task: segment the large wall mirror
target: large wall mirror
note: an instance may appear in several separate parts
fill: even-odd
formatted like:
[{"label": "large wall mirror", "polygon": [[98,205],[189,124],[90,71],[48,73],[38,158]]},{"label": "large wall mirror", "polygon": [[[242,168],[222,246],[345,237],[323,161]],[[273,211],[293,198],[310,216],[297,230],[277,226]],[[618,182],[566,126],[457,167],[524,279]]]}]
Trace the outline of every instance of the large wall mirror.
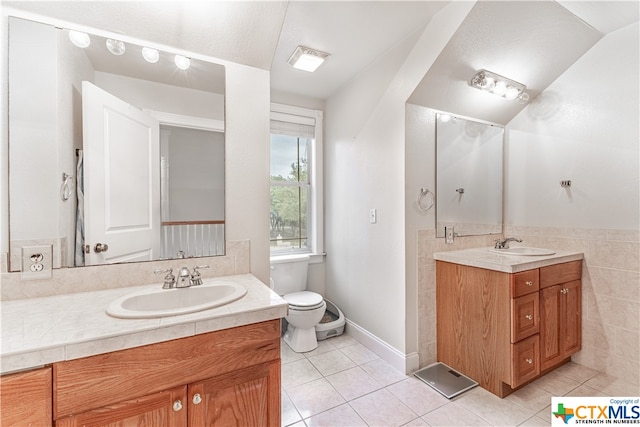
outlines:
[{"label": "large wall mirror", "polygon": [[464,236],[494,234],[502,234],[503,192],[503,144],[504,128],[494,125],[457,117],[451,114],[436,113],[436,237],[445,237],[445,227],[452,227],[452,231],[455,236]]},{"label": "large wall mirror", "polygon": [[176,59],[175,53],[146,48],[142,42],[71,32],[67,29],[9,16],[9,271],[20,271],[22,248],[29,246],[51,247],[54,268],[163,259],[224,255],[224,173],[225,139],[224,133],[225,71],[222,65],[184,56]]}]

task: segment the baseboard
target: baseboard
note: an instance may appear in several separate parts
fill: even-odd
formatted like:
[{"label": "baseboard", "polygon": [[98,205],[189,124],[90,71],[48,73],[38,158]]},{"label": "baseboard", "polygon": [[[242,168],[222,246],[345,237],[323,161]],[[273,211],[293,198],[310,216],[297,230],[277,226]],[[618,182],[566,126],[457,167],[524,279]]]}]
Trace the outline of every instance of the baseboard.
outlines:
[{"label": "baseboard", "polygon": [[406,355],[360,326],[346,318],[345,333],[353,338],[398,370],[407,374],[412,373],[418,369],[419,365],[419,357],[417,351]]}]

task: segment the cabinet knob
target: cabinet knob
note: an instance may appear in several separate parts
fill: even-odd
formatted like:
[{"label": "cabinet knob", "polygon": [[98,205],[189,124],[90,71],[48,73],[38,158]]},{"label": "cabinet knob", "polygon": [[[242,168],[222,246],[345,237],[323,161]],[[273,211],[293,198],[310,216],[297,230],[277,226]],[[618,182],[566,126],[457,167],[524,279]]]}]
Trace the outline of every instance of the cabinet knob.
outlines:
[{"label": "cabinet knob", "polygon": [[567,294],[569,291],[570,290],[566,288],[562,288],[560,292],[563,294]]},{"label": "cabinet knob", "polygon": [[192,399],[192,402],[197,405],[198,403],[199,405],[202,401],[202,398],[200,394],[198,393],[194,394],[194,395]]},{"label": "cabinet knob", "polygon": [[533,364],[533,360],[531,358],[528,358],[524,360],[529,364]]},{"label": "cabinet knob", "polygon": [[530,314],[529,314],[524,317],[528,320],[532,320],[533,318],[534,317]]},{"label": "cabinet knob", "polygon": [[177,412],[181,410],[183,406],[181,400],[175,400],[173,404],[173,409],[176,413]]},{"label": "cabinet knob", "polygon": [[526,285],[530,287],[533,286],[533,281],[526,281]]}]

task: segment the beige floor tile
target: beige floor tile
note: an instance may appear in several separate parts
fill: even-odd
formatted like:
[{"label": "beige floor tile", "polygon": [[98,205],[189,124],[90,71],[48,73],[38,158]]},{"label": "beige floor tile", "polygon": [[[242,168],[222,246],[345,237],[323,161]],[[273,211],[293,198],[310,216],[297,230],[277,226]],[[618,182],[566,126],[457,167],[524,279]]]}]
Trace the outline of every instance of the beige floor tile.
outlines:
[{"label": "beige floor tile", "polygon": [[363,364],[380,358],[374,353],[361,344],[357,343],[352,345],[341,347],[340,350],[356,364]]},{"label": "beige floor tile", "polygon": [[542,427],[551,426],[551,421],[545,421],[540,418],[536,416],[533,416],[522,423],[518,425],[520,426],[527,427]]},{"label": "beige floor tile", "polygon": [[534,384],[529,384],[513,393],[505,398],[507,400],[517,404],[522,407],[533,412],[537,412],[546,407],[551,403],[552,394]]},{"label": "beige floor tile", "polygon": [[443,426],[490,426],[487,422],[475,414],[474,414],[455,402],[449,402],[449,403],[423,416],[422,419],[430,426],[436,427]]},{"label": "beige floor tile", "polygon": [[336,348],[340,348],[358,343],[359,342],[350,336],[345,334],[342,334],[342,335],[328,339],[327,341],[330,341]]},{"label": "beige floor tile", "polygon": [[345,355],[339,350],[334,350],[328,352],[309,357],[308,359],[324,377],[356,366],[354,362]]},{"label": "beige floor tile", "polygon": [[608,395],[606,393],[593,388],[585,384],[582,384],[569,392],[564,396],[585,397],[604,397]]},{"label": "beige floor tile", "polygon": [[320,354],[335,350],[336,350],[336,348],[333,343],[329,340],[321,340],[323,341],[318,341],[318,347],[315,349],[309,352],[301,353],[305,357],[309,357]]},{"label": "beige floor tile", "polygon": [[382,388],[380,384],[360,367],[354,367],[341,372],[325,377],[341,395],[348,401]]},{"label": "beige floor tile", "polygon": [[302,419],[286,392],[282,391],[281,395],[281,422],[282,426],[288,426],[302,420]]},{"label": "beige floor tile", "polygon": [[368,426],[365,422],[353,409],[349,404],[344,404],[311,417],[305,420],[306,425],[310,427],[351,427]]},{"label": "beige floor tile", "polygon": [[623,380],[603,373],[600,373],[584,383],[589,386],[605,393],[610,396],[640,396],[640,386],[628,383]]},{"label": "beige floor tile", "polygon": [[417,414],[412,411],[388,391],[383,389],[377,391],[351,401],[350,404],[355,410],[365,421],[369,426],[400,426],[409,422],[417,418]]},{"label": "beige floor tile", "polygon": [[449,400],[438,393],[420,380],[413,378],[409,378],[401,382],[396,383],[386,388],[413,411],[421,416],[450,402]]},{"label": "beige floor tile", "polygon": [[580,382],[559,374],[554,371],[552,371],[536,380],[532,384],[545,390],[553,396],[563,396],[580,385]]},{"label": "beige floor tile", "polygon": [[585,367],[573,362],[570,362],[554,370],[555,373],[565,376],[581,383],[582,383],[596,376],[599,372],[595,370]]},{"label": "beige floor tile", "polygon": [[523,422],[535,414],[535,411],[528,410],[506,399],[502,399],[479,387],[477,387],[465,393],[455,402],[495,426],[514,426]]},{"label": "beige floor tile", "polygon": [[294,387],[286,392],[303,419],[320,413],[337,406],[344,404],[345,401],[326,379],[322,378],[317,380]]},{"label": "beige floor tile", "polygon": [[385,361],[379,358],[360,365],[360,367],[364,370],[383,386],[390,385],[397,382],[402,381],[409,377],[396,369]]},{"label": "beige floor tile", "polygon": [[322,378],[322,374],[315,368],[311,362],[303,358],[304,359],[284,364],[281,366],[282,387],[286,390],[301,384]]},{"label": "beige floor tile", "polygon": [[417,418],[403,425],[403,427],[429,427],[429,425],[421,418]]},{"label": "beige floor tile", "polygon": [[282,339],[281,342],[281,363],[284,364],[303,359],[306,357],[301,353],[294,352]]}]

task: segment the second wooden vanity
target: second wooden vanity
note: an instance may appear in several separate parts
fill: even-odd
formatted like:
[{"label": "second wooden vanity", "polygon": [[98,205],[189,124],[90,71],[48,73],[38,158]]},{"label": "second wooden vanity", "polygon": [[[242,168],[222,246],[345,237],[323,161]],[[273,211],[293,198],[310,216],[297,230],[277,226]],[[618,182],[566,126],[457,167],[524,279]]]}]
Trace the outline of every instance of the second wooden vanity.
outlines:
[{"label": "second wooden vanity", "polygon": [[577,256],[557,257],[549,263],[538,263],[543,265],[534,269],[524,261],[515,268],[516,272],[497,271],[482,263],[477,263],[480,267],[436,259],[437,354],[438,360],[478,382],[480,386],[503,398],[523,385],[570,360],[571,355],[581,349],[581,288],[582,254],[578,260]]}]

